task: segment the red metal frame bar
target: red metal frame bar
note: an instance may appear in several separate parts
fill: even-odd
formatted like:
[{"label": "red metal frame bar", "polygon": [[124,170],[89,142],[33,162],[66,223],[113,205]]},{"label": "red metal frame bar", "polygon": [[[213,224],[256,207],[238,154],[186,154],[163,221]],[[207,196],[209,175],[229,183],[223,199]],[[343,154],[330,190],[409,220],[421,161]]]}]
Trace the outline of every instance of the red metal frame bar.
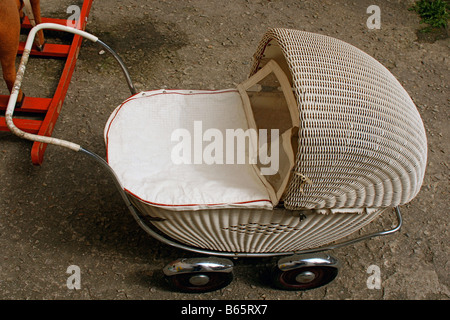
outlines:
[{"label": "red metal frame bar", "polygon": [[[26,97],[21,108],[17,112],[25,114],[42,114],[43,120],[15,118],[14,122],[18,128],[27,132],[47,136],[51,136],[62,107],[76,63],[83,38],[75,34],[70,45],[52,44],[46,43],[42,52],[32,48],[31,55],[36,57],[65,58],[66,62],[56,89],[52,98]],[[44,155],[47,145],[39,142],[34,142],[31,149],[31,159],[33,164],[38,165],[42,164]],[[85,30],[87,20],[92,4],[93,0],[84,0],[76,28]],[[9,96],[0,95],[0,112],[5,112]],[[42,18],[42,22],[51,22],[66,25],[67,20],[62,19]],[[0,116],[0,131],[9,131],[6,125],[4,116]],[[30,29],[31,25],[26,17],[22,25],[22,29]],[[19,54],[23,53],[24,43],[19,43]]]}]

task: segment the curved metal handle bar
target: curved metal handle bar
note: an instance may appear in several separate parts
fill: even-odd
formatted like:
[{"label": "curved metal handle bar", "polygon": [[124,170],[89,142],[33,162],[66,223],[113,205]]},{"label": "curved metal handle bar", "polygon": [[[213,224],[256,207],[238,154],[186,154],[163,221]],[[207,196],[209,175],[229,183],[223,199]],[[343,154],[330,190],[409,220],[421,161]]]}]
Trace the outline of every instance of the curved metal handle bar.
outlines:
[{"label": "curved metal handle bar", "polygon": [[34,40],[37,32],[43,29],[50,29],[72,33],[80,36],[94,42],[98,43],[111,53],[118,62],[124,73],[130,90],[133,95],[137,92],[133,85],[128,71],[125,65],[118,55],[108,46],[93,35],[82,30],[70,27],[52,23],[43,23],[37,25],[30,30],[18,69],[15,82],[10,96],[5,114],[5,120],[10,131],[14,134],[22,138],[33,141],[56,145],[70,149],[74,151],[80,151],[81,146],[75,143],[60,139],[32,134],[25,132],[16,127],[13,121],[13,115],[18,96],[22,83]]},{"label": "curved metal handle bar", "polygon": [[133,95],[137,93],[137,91],[133,84],[128,70],[125,64],[118,54],[110,47],[98,38],[97,43],[104,47],[104,49],[110,53],[116,60],[119,64],[122,70],[127,82],[131,95]]}]

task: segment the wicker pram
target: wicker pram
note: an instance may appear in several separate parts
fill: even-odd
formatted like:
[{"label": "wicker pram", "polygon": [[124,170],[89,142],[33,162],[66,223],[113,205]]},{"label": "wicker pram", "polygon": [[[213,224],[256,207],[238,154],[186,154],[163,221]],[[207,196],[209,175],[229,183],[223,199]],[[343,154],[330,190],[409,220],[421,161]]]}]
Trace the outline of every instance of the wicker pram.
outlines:
[{"label": "wicker pram", "polygon": [[[413,102],[402,86],[388,70],[369,55],[349,44],[327,36],[295,30],[271,29],[264,35],[255,54],[249,78],[235,88],[223,90],[155,90],[133,94],[113,112],[105,128],[108,166],[100,160],[112,173],[127,204],[138,222],[148,233],[167,244],[214,257],[177,260],[163,269],[173,286],[185,291],[199,292],[217,289],[231,282],[232,261],[222,257],[255,257],[293,255],[279,260],[273,276],[275,285],[284,289],[302,290],[317,287],[330,281],[337,275],[337,262],[332,256],[315,253],[364,239],[397,231],[402,223],[398,206],[409,202],[419,192],[424,176],[427,154],[426,136],[421,118]],[[260,161],[232,162],[225,153],[220,159],[220,151],[239,151],[214,144],[220,136],[226,137],[230,131],[248,133],[244,159],[256,156]],[[340,240],[356,232],[379,216],[394,209],[399,219],[396,228],[336,244]],[[277,150],[276,154],[261,156],[260,136],[252,139],[251,132],[259,132],[277,133],[269,139],[265,137],[264,151]],[[183,137],[190,138],[192,154],[174,152]],[[214,147],[213,161],[204,159],[205,145]],[[275,171],[269,172],[268,158],[277,161]],[[81,148],[71,147],[94,156],[99,157]]]}]

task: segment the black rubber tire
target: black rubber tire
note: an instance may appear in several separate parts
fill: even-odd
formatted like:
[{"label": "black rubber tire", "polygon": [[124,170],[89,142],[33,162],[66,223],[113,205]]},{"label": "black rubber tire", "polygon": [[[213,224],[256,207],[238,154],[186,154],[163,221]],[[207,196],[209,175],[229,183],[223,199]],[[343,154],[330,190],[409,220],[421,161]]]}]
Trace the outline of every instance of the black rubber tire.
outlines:
[{"label": "black rubber tire", "polygon": [[[287,271],[283,271],[278,268],[278,266],[275,266],[272,271],[271,276],[272,283],[276,288],[284,290],[293,291],[303,291],[318,288],[325,285],[329,283],[335,279],[338,273],[338,269],[334,267],[322,266],[317,266],[303,267]],[[296,276],[306,271],[314,273],[315,278],[309,282],[305,283],[300,283],[295,280]]]}]

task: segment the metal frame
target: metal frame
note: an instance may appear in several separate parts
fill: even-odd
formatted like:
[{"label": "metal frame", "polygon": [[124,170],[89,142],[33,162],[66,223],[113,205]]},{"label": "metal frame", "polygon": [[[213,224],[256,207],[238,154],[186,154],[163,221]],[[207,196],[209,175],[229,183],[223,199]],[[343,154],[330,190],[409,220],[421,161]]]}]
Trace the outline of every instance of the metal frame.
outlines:
[{"label": "metal frame", "polygon": [[345,246],[354,244],[361,241],[369,239],[394,233],[400,230],[403,221],[399,207],[393,208],[396,214],[397,222],[396,226],[391,229],[377,232],[362,236],[358,238],[335,244],[312,249],[289,252],[274,252],[256,253],[234,252],[226,252],[203,249],[188,246],[164,236],[157,232],[155,227],[150,226],[141,218],[141,214],[139,212],[130,201],[126,193],[122,187],[114,171],[104,159],[96,154],[85,149],[81,148],[80,151],[88,156],[101,165],[109,173],[126,205],[132,215],[140,226],[142,228],[152,237],[168,245],[181,249],[201,254],[215,256],[239,258],[246,257],[270,257],[314,253],[337,249]]},{"label": "metal frame", "polygon": [[278,268],[283,271],[287,271],[305,267],[316,266],[321,266],[332,267],[338,269],[340,268],[340,264],[337,259],[329,255],[323,253],[317,254],[316,253],[312,254],[294,255],[280,259],[277,264]]},{"label": "metal frame", "polygon": [[201,258],[179,259],[171,263],[163,268],[163,271],[166,276],[170,276],[185,273],[189,274],[196,273],[214,272],[231,273],[234,267],[233,262],[228,259],[222,258],[212,257],[208,259]]},{"label": "metal frame", "polygon": [[358,238],[339,243],[316,248],[292,252],[271,252],[257,253],[235,252],[224,252],[198,248],[189,246],[181,243],[162,235],[144,221],[139,212],[130,201],[113,170],[103,158],[96,154],[83,148],[79,145],[72,142],[54,138],[31,134],[23,131],[15,126],[12,118],[18,94],[23,78],[31,47],[36,33],[42,29],[54,29],[73,33],[86,38],[101,45],[115,57],[121,67],[127,81],[131,94],[135,94],[136,91],[133,85],[128,71],[125,65],[117,54],[109,47],[96,37],[84,31],[64,26],[48,23],[38,25],[30,31],[19,68],[15,84],[9,100],[7,110],[5,116],[8,127],[12,132],[22,138],[43,143],[47,143],[61,146],[86,155],[95,161],[107,171],[114,182],[122,198],[130,212],[141,228],[145,230],[149,235],[165,244],[184,250],[205,255],[236,258],[247,257],[269,257],[295,255],[314,253],[336,249],[365,240],[394,233],[400,230],[403,221],[399,207],[394,208],[397,220],[397,225],[391,229],[377,232],[362,236]]}]

